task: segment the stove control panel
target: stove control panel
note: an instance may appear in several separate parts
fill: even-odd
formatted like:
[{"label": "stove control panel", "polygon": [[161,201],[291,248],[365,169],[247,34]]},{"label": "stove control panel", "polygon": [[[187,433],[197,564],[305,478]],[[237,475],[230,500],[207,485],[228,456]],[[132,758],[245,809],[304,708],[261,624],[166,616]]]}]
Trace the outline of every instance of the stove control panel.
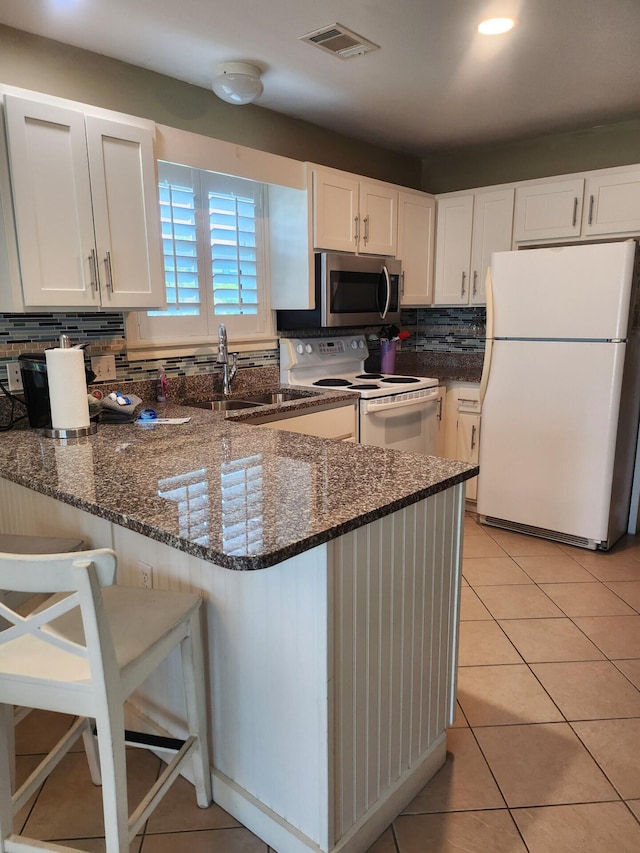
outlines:
[{"label": "stove control panel", "polygon": [[369,355],[364,335],[353,334],[348,336],[312,338],[280,338],[280,365],[281,381],[293,382],[295,377],[291,376],[290,372],[303,368],[309,371],[315,369],[319,371],[318,376],[322,376],[322,371],[336,368],[338,364],[343,365],[345,370],[349,369],[357,371],[361,362]]},{"label": "stove control panel", "polygon": [[332,357],[330,356],[340,355],[344,353],[346,349],[345,341],[340,339],[329,339],[324,341],[320,340],[318,343],[318,350],[321,355]]}]

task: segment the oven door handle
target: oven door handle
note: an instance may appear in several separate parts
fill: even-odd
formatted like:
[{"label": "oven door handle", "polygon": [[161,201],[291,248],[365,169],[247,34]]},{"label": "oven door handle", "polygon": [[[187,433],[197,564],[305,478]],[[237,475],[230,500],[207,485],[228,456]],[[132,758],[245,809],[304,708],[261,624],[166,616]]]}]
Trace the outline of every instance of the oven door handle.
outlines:
[{"label": "oven door handle", "polygon": [[[380,272],[380,276],[384,276],[384,280],[386,285],[386,295],[384,309],[380,311],[380,318],[384,320],[388,312],[391,298],[391,285],[390,278],[387,266],[383,265]],[[380,305],[378,305],[378,306],[380,310]]]},{"label": "oven door handle", "polygon": [[418,407],[420,406],[425,407],[432,403],[437,403],[438,397],[437,391],[434,391],[433,395],[427,395],[408,400],[399,400],[388,402],[380,402],[380,399],[367,400],[363,401],[364,405],[364,410],[367,415],[385,415],[403,408]]}]

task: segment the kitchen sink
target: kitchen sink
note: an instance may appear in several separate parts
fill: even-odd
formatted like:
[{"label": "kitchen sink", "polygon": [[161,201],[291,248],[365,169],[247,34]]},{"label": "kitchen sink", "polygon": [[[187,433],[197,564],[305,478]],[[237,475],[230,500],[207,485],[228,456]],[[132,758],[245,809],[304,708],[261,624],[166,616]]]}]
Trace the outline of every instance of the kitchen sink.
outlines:
[{"label": "kitchen sink", "polygon": [[262,405],[277,404],[290,401],[302,399],[306,398],[310,396],[307,392],[288,390],[284,390],[243,396],[242,400],[254,404]]},{"label": "kitchen sink", "polygon": [[259,407],[259,403],[249,401],[242,399],[218,399],[220,400],[198,401],[187,401],[185,405],[206,409],[213,411],[228,411],[255,408]]}]

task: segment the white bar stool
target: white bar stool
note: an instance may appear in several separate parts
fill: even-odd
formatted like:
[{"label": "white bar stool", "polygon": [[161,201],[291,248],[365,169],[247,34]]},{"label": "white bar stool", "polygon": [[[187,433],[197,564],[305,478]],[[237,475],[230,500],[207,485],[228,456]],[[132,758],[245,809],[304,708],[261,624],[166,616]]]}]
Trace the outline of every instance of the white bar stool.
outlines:
[{"label": "white bar stool", "polygon": [[[86,547],[83,540],[79,538],[42,536],[0,533],[0,553],[27,554],[55,554],[78,551]],[[27,593],[8,593],[0,589],[0,601],[4,601],[12,607],[24,607],[30,597]],[[14,726],[18,724],[30,713],[31,709],[27,708],[15,707],[13,717]],[[14,778],[14,767],[12,767],[12,782]]]},{"label": "white bar stool", "polygon": [[[25,617],[0,601],[0,615],[10,627],[0,628],[0,702],[81,716],[14,795],[11,790],[10,777],[11,754],[6,714],[0,714],[0,850],[12,853],[40,850],[71,852],[71,848],[27,838],[14,832],[14,816],[47,777],[78,737],[83,734],[93,781],[102,785],[106,853],[127,853],[132,840],[177,776],[184,761],[192,759],[198,806],[207,807],[212,800],[209,764],[203,655],[200,620],[200,597],[193,594],[115,586],[117,557],[113,550],[101,549],[68,554],[48,555],[0,554],[0,589],[53,595]],[[189,736],[131,816],[128,812],[123,702],[178,645],[181,650]],[[91,730],[95,719],[98,750]]]}]

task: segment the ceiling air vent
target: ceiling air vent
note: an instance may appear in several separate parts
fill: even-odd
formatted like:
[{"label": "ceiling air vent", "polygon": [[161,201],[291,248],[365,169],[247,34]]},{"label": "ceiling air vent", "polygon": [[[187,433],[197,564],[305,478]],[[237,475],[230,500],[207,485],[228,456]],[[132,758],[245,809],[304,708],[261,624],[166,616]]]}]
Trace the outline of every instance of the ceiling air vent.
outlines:
[{"label": "ceiling air vent", "polygon": [[307,42],[340,58],[346,59],[379,49],[378,45],[349,30],[338,22],[298,37],[303,41]]}]

